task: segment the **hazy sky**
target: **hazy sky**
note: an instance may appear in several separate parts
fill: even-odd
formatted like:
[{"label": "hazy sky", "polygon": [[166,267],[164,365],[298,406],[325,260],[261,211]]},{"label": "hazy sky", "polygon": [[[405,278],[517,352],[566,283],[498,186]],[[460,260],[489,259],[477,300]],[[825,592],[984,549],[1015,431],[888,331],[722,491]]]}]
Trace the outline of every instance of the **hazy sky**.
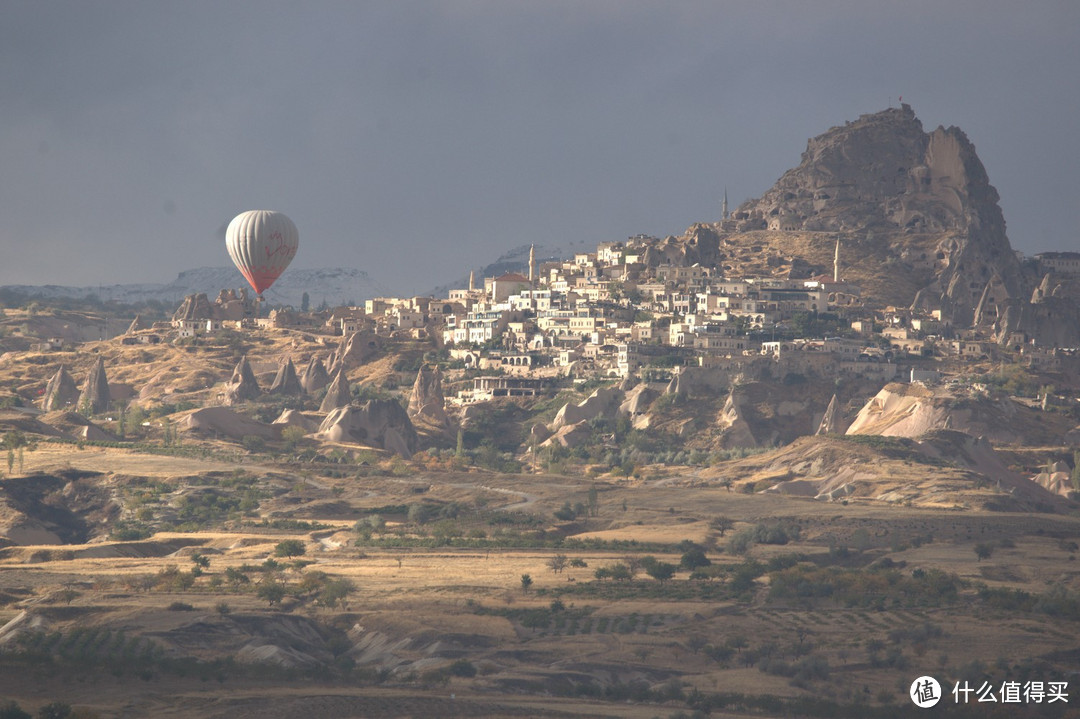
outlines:
[{"label": "hazy sky", "polygon": [[1078,226],[1080,4],[1074,0],[877,2],[868,1],[619,2],[408,2],[196,2],[0,0],[0,283],[81,284],[170,280],[183,268],[228,265],[223,228],[234,215],[248,209],[280,209],[296,222],[302,239],[295,267],[355,266],[401,293],[426,289],[525,243],[617,241],[635,233],[680,234],[691,222],[716,219],[725,185],[732,205],[763,193],[788,168],[797,165],[808,137],[905,98],[928,129],[956,124],[969,135],[997,188],[1014,248],[1080,250]]}]

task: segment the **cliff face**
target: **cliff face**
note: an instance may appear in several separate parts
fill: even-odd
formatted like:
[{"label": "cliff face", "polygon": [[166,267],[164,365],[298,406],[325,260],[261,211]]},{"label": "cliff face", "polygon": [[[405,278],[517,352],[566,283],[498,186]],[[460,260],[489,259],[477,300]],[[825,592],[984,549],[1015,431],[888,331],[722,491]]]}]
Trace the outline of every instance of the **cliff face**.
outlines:
[{"label": "cliff face", "polygon": [[924,310],[940,309],[958,325],[969,326],[986,285],[996,274],[1009,298],[1023,295],[1021,268],[1007,238],[998,195],[966,134],[956,127],[939,128],[927,134],[908,104],[858,118],[810,140],[799,166],[785,173],[762,198],[744,203],[736,212],[729,229],[835,233],[844,238],[845,267],[871,262],[908,273],[918,291],[908,301]]}]

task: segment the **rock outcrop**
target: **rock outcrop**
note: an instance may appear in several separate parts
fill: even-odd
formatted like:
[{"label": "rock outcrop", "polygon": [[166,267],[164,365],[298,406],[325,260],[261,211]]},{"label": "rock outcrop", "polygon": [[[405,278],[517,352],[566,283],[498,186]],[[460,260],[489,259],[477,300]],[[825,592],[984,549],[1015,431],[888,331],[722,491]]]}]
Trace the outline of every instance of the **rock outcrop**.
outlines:
[{"label": "rock outcrop", "polygon": [[232,376],[226,387],[224,401],[224,405],[233,405],[259,398],[261,391],[246,354],[238,363],[234,369]]},{"label": "rock outcrop", "polygon": [[110,399],[109,386],[104,366],[104,358],[99,356],[91,370],[78,400],[77,405],[79,409],[87,408],[92,415],[104,412],[109,408]]},{"label": "rock outcrop", "polygon": [[215,301],[211,302],[206,293],[196,293],[187,295],[172,317],[174,323],[184,320],[193,321],[212,319],[223,321],[238,321],[251,314],[254,310],[253,302],[248,296],[246,289],[235,290],[229,289],[220,291]]},{"label": "rock outcrop", "polygon": [[181,305],[174,313],[172,317],[173,322],[210,319],[214,317],[214,309],[212,304],[205,293],[194,293],[196,294],[187,295]]},{"label": "rock outcrop", "polygon": [[247,436],[255,436],[265,439],[279,439],[284,425],[262,423],[223,407],[207,407],[193,412],[180,420],[177,425],[182,429],[198,431],[209,436],[223,436],[235,440],[241,440]]},{"label": "rock outcrop", "polygon": [[374,399],[357,406],[339,407],[330,412],[319,428],[319,438],[328,441],[354,443],[381,448],[408,458],[415,452],[418,444],[417,433],[406,412],[397,401]]},{"label": "rock outcrop", "polygon": [[999,344],[1014,346],[1032,342],[1039,347],[1080,347],[1080,306],[1075,302],[1062,297],[1046,296],[1035,302],[1014,301],[1007,305],[995,329],[994,337]]},{"label": "rock outcrop", "polygon": [[441,372],[437,366],[431,368],[426,364],[420,367],[415,380],[409,402],[408,411],[410,418],[414,419],[422,417],[440,426],[446,426],[447,416],[445,410],[445,398],[443,394],[441,378]]},{"label": "rock outcrop", "polygon": [[557,445],[571,449],[578,447],[588,442],[592,437],[592,431],[588,425],[587,421],[581,421],[576,423],[561,426],[555,433],[542,442],[541,446],[552,446]]},{"label": "rock outcrop", "polygon": [[637,385],[626,393],[624,399],[617,410],[620,415],[628,415],[632,417],[644,414],[647,412],[651,404],[660,396],[660,392],[655,389],[650,387],[648,383],[642,382]]},{"label": "rock outcrop", "polygon": [[843,434],[846,429],[843,422],[842,414],[836,394],[833,395],[823,416],[816,433],[817,435],[832,434]]},{"label": "rock outcrop", "polygon": [[79,395],[79,391],[74,380],[62,364],[57,371],[48,382],[42,402],[42,408],[45,412],[64,409],[71,405],[76,405]]},{"label": "rock outcrop", "polygon": [[692,227],[681,237],[669,236],[661,240],[650,240],[645,248],[642,258],[644,265],[654,268],[663,264],[686,266],[697,264],[710,267],[718,265],[723,258],[720,248],[721,241],[718,232],[710,226],[698,224]]},{"label": "rock outcrop", "polygon": [[[787,172],[759,199],[743,203],[725,229],[833,233],[822,240],[826,250],[842,236],[842,265],[854,270],[870,262],[895,276],[907,276],[915,289],[914,306],[924,310],[940,309],[955,326],[970,326],[987,280],[996,272],[1011,297],[1021,297],[1023,280],[1020,265],[1008,242],[996,191],[966,134],[956,127],[940,127],[928,134],[908,104],[858,118],[809,140],[800,165]],[[881,294],[898,305],[902,297],[889,296],[888,283],[875,283],[879,287],[864,287],[864,294]]]},{"label": "rock outcrop", "polygon": [[282,413],[272,424],[277,425],[294,426],[302,428],[307,433],[316,432],[321,423],[313,419],[309,418],[299,411],[294,409],[286,409]]},{"label": "rock outcrop", "polygon": [[82,415],[74,411],[65,411],[46,415],[43,419],[51,426],[72,437],[94,441],[116,441],[118,437],[102,429]]},{"label": "rock outcrop", "polygon": [[742,447],[757,447],[759,443],[749,424],[744,417],[737,386],[733,385],[720,412],[718,419],[719,426],[724,430],[722,440],[724,446],[729,448]]},{"label": "rock outcrop", "polygon": [[319,390],[327,386],[330,382],[330,376],[325,366],[320,360],[313,356],[311,358],[300,376],[300,382],[305,391],[309,394],[313,394]]},{"label": "rock outcrop", "polygon": [[268,392],[275,395],[298,396],[304,394],[304,389],[297,375],[293,364],[291,358],[287,358],[285,362],[280,365],[274,380]]},{"label": "rock outcrop", "polygon": [[618,409],[621,399],[621,393],[617,388],[609,387],[600,387],[582,402],[577,404],[568,403],[561,408],[553,421],[551,429],[557,432],[561,427],[593,419],[599,416],[613,416]]},{"label": "rock outcrop", "polygon": [[127,335],[131,335],[148,328],[142,318],[140,314],[136,314],[136,315],[129,326],[126,332]]},{"label": "rock outcrop", "polygon": [[329,413],[338,408],[349,405],[352,399],[351,390],[343,368],[339,368],[332,381],[328,387],[320,406],[320,412]]},{"label": "rock outcrop", "polygon": [[945,388],[932,388],[914,384],[889,383],[865,404],[845,434],[850,435],[876,435],[917,438],[935,430],[952,430],[978,437],[986,437],[990,442],[1007,444],[1020,443],[1038,446],[1061,442],[1060,422],[1068,420],[1021,405],[1003,394],[995,393],[976,395],[954,394]]},{"label": "rock outcrop", "polygon": [[357,367],[365,363],[375,355],[382,348],[382,338],[373,332],[363,331],[351,334],[347,340],[343,339],[341,347],[337,354],[335,364],[339,364],[347,370]]}]

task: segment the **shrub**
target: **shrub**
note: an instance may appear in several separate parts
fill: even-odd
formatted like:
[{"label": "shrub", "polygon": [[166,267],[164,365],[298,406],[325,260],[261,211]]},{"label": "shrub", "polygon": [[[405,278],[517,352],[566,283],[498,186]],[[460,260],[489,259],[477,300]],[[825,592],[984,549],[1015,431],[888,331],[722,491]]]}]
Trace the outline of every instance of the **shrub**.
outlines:
[{"label": "shrub", "polygon": [[264,439],[256,435],[244,435],[241,441],[242,446],[248,451],[252,453],[257,453],[262,452],[266,449],[266,444]]},{"label": "shrub", "polygon": [[66,719],[72,715],[72,710],[69,704],[57,701],[41,707],[38,712],[39,719]]},{"label": "shrub", "polygon": [[463,659],[458,659],[449,666],[448,670],[451,675],[461,677],[474,677],[477,673],[477,668],[470,661]]},{"label": "shrub", "polygon": [[0,719],[32,719],[31,715],[23,710],[15,701],[9,701],[0,705]]}]

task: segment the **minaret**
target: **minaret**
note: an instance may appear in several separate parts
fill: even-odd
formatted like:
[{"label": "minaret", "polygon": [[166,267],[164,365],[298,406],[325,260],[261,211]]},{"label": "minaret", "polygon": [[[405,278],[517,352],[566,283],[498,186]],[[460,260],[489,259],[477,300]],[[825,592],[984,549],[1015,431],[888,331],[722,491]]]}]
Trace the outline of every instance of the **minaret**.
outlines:
[{"label": "minaret", "polygon": [[474,278],[475,280],[475,271],[470,269],[469,282],[469,287],[468,285],[469,292],[473,292],[475,289]]},{"label": "minaret", "polygon": [[726,188],[725,186],[723,199],[722,204],[722,219],[727,220],[729,215],[728,210],[728,201]]},{"label": "minaret", "polygon": [[834,270],[833,279],[834,283],[840,283],[840,240],[839,236],[837,238],[834,257]]},{"label": "minaret", "polygon": [[530,244],[528,279],[531,287],[535,280],[535,246]]}]

